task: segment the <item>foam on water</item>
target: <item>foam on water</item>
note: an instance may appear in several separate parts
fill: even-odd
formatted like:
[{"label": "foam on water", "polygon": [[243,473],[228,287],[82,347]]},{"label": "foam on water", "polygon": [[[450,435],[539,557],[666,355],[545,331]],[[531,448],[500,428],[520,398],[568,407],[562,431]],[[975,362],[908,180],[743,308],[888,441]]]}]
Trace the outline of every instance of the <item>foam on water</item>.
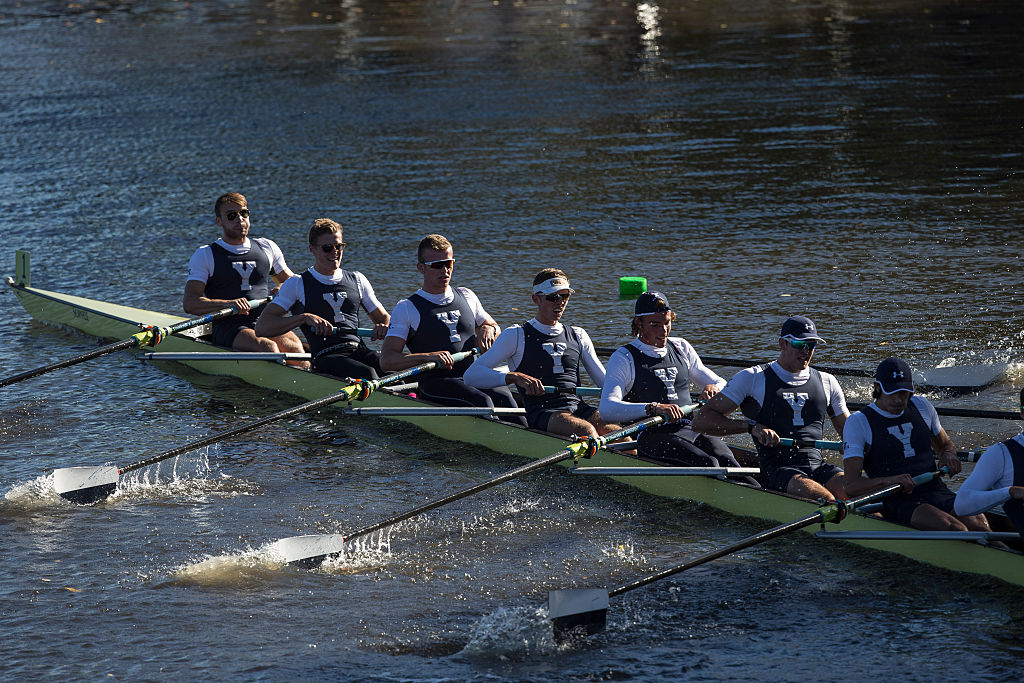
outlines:
[{"label": "foam on water", "polygon": [[12,509],[28,511],[46,508],[62,503],[69,504],[55,492],[52,472],[26,481],[16,483],[4,494],[4,498]]},{"label": "foam on water", "polygon": [[481,618],[474,626],[470,639],[458,656],[473,659],[511,661],[525,661],[534,656],[556,654],[560,648],[555,642],[546,607],[525,607],[507,608],[503,607]]}]

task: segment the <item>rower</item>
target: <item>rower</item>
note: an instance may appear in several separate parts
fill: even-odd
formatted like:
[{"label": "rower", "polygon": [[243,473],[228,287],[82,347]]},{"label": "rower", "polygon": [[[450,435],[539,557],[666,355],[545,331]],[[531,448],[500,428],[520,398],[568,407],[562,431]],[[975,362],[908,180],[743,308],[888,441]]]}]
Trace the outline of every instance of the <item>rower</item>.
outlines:
[{"label": "rower", "polygon": [[341,269],[345,244],[342,225],[328,218],[314,220],[308,234],[309,250],[314,259],[314,265],[301,275],[285,281],[273,301],[265,307],[255,326],[256,335],[276,337],[300,326],[310,347],[313,370],[340,377],[376,380],[382,375],[378,353],[368,348],[358,335],[360,306],[374,323],[373,340],[382,340],[386,334],[390,316],[378,300],[370,283],[361,272]]},{"label": "rower", "polygon": [[[263,308],[251,309],[247,300],[267,298],[271,293],[271,278],[280,284],[295,274],[287,266],[280,248],[272,240],[265,238],[249,238],[250,216],[246,198],[242,194],[232,192],[223,195],[215,201],[215,222],[222,230],[221,238],[196,250],[190,260],[182,305],[185,312],[194,315],[206,315],[233,305],[240,314],[212,322],[212,339],[215,344],[239,351],[264,352],[304,353],[303,345],[293,331],[271,337],[260,337],[253,328]],[[300,360],[299,365],[308,366],[307,362]]]},{"label": "rower", "polygon": [[[474,362],[463,376],[468,385],[484,390],[514,384],[523,396],[528,426],[563,436],[596,436],[621,429],[618,425],[605,423],[597,410],[574,393],[580,382],[581,365],[598,387],[604,385],[605,369],[587,332],[582,328],[560,323],[573,290],[565,273],[556,268],[545,268],[534,277],[532,300],[537,308],[536,317],[521,325],[513,325],[501,332],[491,347]],[[555,386],[556,393],[546,395],[544,385]]]},{"label": "rower", "polygon": [[[476,348],[486,351],[501,331],[499,326],[486,312],[473,292],[467,288],[450,286],[454,265],[452,244],[442,235],[432,234],[423,238],[418,246],[416,268],[422,276],[423,287],[407,299],[400,300],[394,310],[381,352],[381,366],[385,372],[395,372],[427,362],[437,361],[442,369],[419,378],[418,394],[423,398],[443,405],[512,408],[519,407],[509,389],[503,386],[489,389],[477,389],[466,384],[461,377],[472,362],[469,358],[455,364],[451,354]],[[517,416],[504,419],[526,426],[525,418]],[[404,352],[407,345],[410,353]]]},{"label": "rower", "polygon": [[[990,446],[983,454],[966,480],[957,491],[954,506],[954,515],[976,515],[1000,505],[1024,541],[1024,431],[1010,439]],[[1020,393],[1021,416],[1024,420],[1024,388]]]},{"label": "rower", "polygon": [[679,466],[714,467],[740,467],[730,449],[721,439],[695,431],[688,419],[683,419],[682,407],[691,404],[690,383],[701,385],[700,399],[706,400],[717,394],[726,381],[704,365],[692,345],[683,338],[669,336],[677,316],[663,293],[652,291],[640,295],[635,304],[631,326],[633,341],[615,351],[610,357],[600,403],[600,412],[606,419],[625,423],[651,416],[662,415],[673,424],[650,428],[641,433],[638,442],[639,456]]},{"label": "rower", "polygon": [[[784,492],[797,497],[830,502],[845,498],[843,469],[824,461],[821,451],[812,444],[822,439],[825,417],[829,418],[840,435],[849,415],[842,390],[834,376],[808,367],[816,345],[825,341],[817,335],[815,324],[806,316],[792,316],[783,323],[779,340],[779,358],[774,362],[744,369],[734,375],[720,393],[716,394],[694,417],[694,429],[705,433],[719,435],[749,432],[756,444],[764,488]],[[747,419],[732,419],[728,417],[738,406]],[[780,438],[794,439],[794,446],[780,446]]]},{"label": "rower", "polygon": [[955,495],[938,476],[924,485],[914,485],[913,476],[937,471],[935,459],[953,476],[962,470],[955,445],[942,427],[934,406],[926,399],[916,395],[910,367],[903,359],[892,357],[882,361],[877,368],[872,389],[873,402],[850,416],[843,432],[847,493],[854,498],[899,483],[903,489],[883,500],[882,514],[884,518],[922,530],[935,531],[990,531],[983,515],[958,516],[954,512]]}]

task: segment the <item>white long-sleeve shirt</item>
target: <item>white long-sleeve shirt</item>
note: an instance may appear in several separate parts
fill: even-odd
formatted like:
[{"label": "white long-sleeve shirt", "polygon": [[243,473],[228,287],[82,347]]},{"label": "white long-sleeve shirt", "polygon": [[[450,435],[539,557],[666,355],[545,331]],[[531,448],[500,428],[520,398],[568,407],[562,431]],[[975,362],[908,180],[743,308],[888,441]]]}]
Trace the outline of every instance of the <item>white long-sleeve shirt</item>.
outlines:
[{"label": "white long-sleeve shirt", "polygon": [[[646,404],[627,402],[622,399],[632,388],[635,377],[635,369],[632,355],[625,347],[621,347],[612,354],[609,360],[599,408],[603,420],[620,423],[646,418]],[[706,367],[693,347],[684,339],[676,337],[668,337],[665,347],[655,347],[645,344],[637,338],[628,343],[645,355],[655,358],[663,358],[668,352],[667,348],[669,344],[673,345],[679,353],[688,369],[690,383],[702,388],[711,383],[721,389],[726,383],[724,379]]]},{"label": "white long-sleeve shirt", "polygon": [[[1006,502],[1010,497],[1009,489],[1013,485],[1014,471],[1012,459],[1006,446],[1000,442],[989,447],[983,454],[966,480],[955,493],[954,512],[958,515],[974,515]],[[1024,447],[1024,434],[1018,434],[1013,439]]]},{"label": "white long-sleeve shirt", "polygon": [[[501,332],[487,351],[477,358],[464,375],[463,379],[468,385],[483,389],[506,385],[506,370],[498,369],[506,365],[513,370],[522,362],[525,346],[525,333],[522,325],[513,325]],[[580,327],[572,326],[580,342],[581,348],[581,361],[588,374],[597,386],[603,386],[606,374],[605,369],[598,356],[589,335]],[[561,334],[563,327],[560,322],[552,326],[545,325],[534,318],[527,323],[543,334],[550,335]]]}]

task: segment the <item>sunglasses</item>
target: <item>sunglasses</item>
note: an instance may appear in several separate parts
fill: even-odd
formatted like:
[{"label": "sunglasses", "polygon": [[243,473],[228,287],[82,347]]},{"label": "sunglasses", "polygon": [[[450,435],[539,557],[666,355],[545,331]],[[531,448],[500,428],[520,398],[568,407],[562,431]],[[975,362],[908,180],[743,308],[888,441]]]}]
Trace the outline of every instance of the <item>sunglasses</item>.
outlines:
[{"label": "sunglasses", "polygon": [[325,253],[341,252],[345,247],[345,242],[337,243],[326,244],[320,245],[320,249]]},{"label": "sunglasses", "polygon": [[229,221],[234,221],[239,215],[243,218],[248,218],[250,215],[250,211],[247,209],[242,209],[238,210],[230,210],[225,213],[225,218]]},{"label": "sunglasses", "polygon": [[554,302],[567,301],[570,297],[570,293],[560,294],[556,293],[554,294],[547,294],[544,298],[549,302],[556,303]]},{"label": "sunglasses", "polygon": [[429,261],[431,262],[419,261],[424,265],[431,268],[440,270],[449,268],[453,269],[454,265],[454,259],[440,259],[442,260]]},{"label": "sunglasses", "polygon": [[817,341],[790,340],[786,340],[792,348],[799,350],[808,349],[813,351],[817,345]]}]

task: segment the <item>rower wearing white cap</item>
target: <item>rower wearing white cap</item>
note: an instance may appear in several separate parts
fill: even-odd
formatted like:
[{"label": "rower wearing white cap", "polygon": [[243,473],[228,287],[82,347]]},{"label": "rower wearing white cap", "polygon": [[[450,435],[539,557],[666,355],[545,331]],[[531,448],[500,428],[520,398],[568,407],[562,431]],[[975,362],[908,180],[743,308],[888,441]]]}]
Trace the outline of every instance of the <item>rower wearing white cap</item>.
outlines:
[{"label": "rower wearing white cap", "polygon": [[715,395],[726,381],[704,365],[694,348],[685,339],[669,336],[676,316],[664,294],[652,291],[640,295],[635,304],[631,329],[635,339],[615,351],[610,357],[599,409],[605,419],[621,422],[635,421],[646,416],[662,415],[674,423],[644,430],[639,437],[638,451],[641,456],[683,466],[712,467],[739,467],[738,463],[729,448],[721,439],[696,432],[691,428],[689,419],[683,419],[682,407],[691,404],[690,382],[701,387],[700,399],[706,400]]},{"label": "rower wearing white cap", "polygon": [[[954,511],[955,515],[971,515],[980,513],[1000,505],[1024,540],[1024,431],[1010,439],[990,446],[983,454],[966,480],[956,492]],[[1024,419],[1024,388],[1020,393],[1021,415]]]},{"label": "rower wearing white cap", "polygon": [[[597,410],[573,393],[580,383],[580,371],[583,367],[597,386],[604,385],[605,370],[585,329],[559,322],[574,291],[565,273],[556,268],[545,268],[534,278],[532,299],[537,308],[536,317],[521,325],[512,325],[501,332],[491,347],[472,364],[463,377],[468,385],[482,389],[515,385],[524,396],[528,426],[561,435],[595,436],[620,429],[618,425],[604,423]],[[545,385],[555,387],[558,393],[545,394]]]},{"label": "rower wearing white cap", "polygon": [[903,490],[885,497],[881,514],[887,519],[923,530],[942,531],[989,531],[983,515],[959,516],[954,511],[955,495],[939,477],[920,485],[914,485],[913,476],[936,471],[936,454],[941,465],[949,468],[950,476],[961,471],[954,444],[940,424],[936,410],[927,399],[915,395],[911,368],[903,359],[892,357],[881,362],[876,371],[873,387],[873,402],[863,410],[853,413],[847,421],[843,433],[847,492],[853,498],[899,483]]},{"label": "rower wearing white cap", "polygon": [[[774,362],[744,369],[734,375],[720,393],[714,396],[694,417],[694,429],[705,433],[719,435],[750,432],[757,448],[763,486],[807,499],[831,501],[845,498],[843,469],[825,461],[813,442],[822,439],[825,418],[829,418],[840,435],[849,415],[841,387],[833,375],[809,367],[816,344],[825,342],[817,333],[814,323],[805,316],[792,316],[783,323],[779,340],[779,358]],[[738,407],[747,419],[732,419],[728,417]],[[780,438],[792,438],[796,445],[780,446]]]}]

